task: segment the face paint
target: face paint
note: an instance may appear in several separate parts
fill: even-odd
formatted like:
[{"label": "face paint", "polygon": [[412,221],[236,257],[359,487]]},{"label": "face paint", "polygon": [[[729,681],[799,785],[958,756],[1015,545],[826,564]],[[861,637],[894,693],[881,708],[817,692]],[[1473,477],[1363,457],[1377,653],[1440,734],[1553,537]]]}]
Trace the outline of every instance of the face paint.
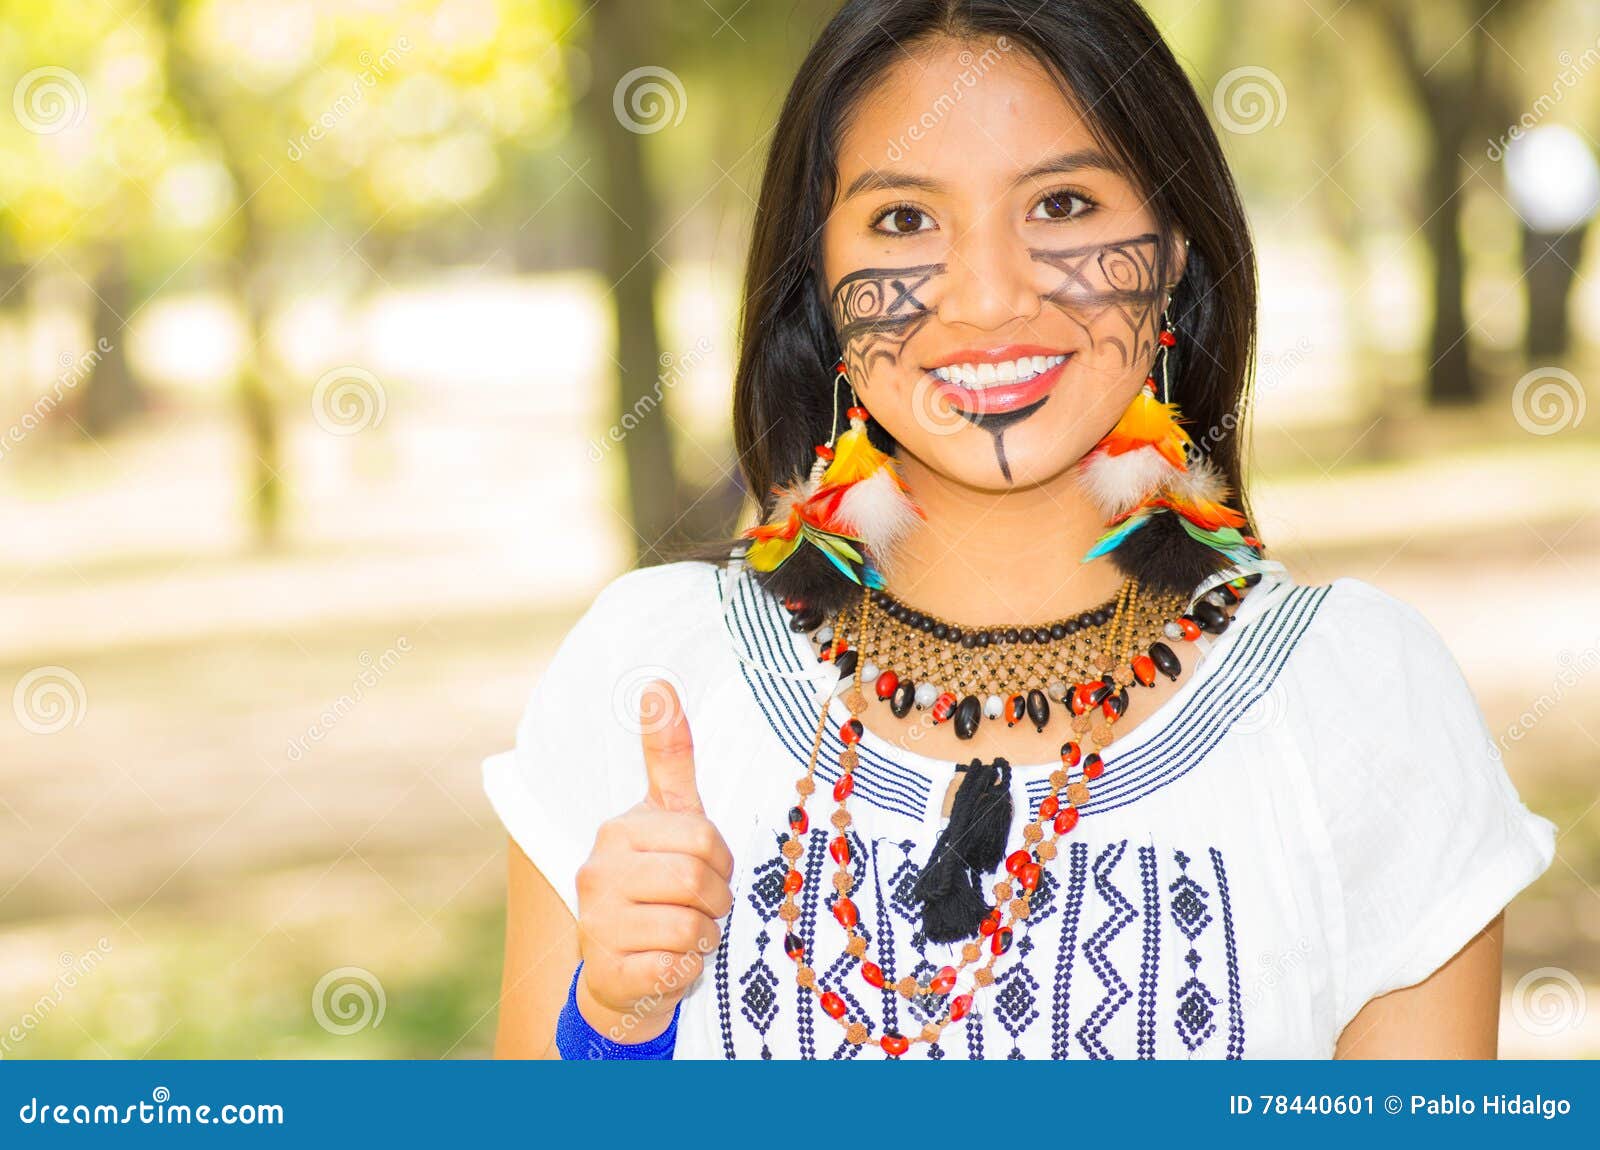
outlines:
[{"label": "face paint", "polygon": [[990,433],[993,438],[997,459],[1003,478],[1009,483],[1012,478],[1004,448],[1004,432],[1013,424],[1036,413],[1051,397],[1047,394],[1025,407],[1007,412],[973,413],[958,409],[961,415],[975,425]]},{"label": "face paint", "polygon": [[891,368],[898,364],[904,345],[934,314],[919,297],[936,277],[943,275],[947,267],[943,263],[892,269],[864,269],[845,276],[834,286],[831,302],[834,319],[850,378],[859,389],[866,381],[874,363],[885,359]]},{"label": "face paint", "polygon": [[1124,367],[1153,358],[1159,327],[1160,282],[1155,264],[1160,237],[1148,233],[1125,239],[1069,249],[1030,249],[1031,258],[1061,273],[1061,282],[1044,294],[1044,298],[1083,329],[1093,351],[1103,344],[1116,350]]}]

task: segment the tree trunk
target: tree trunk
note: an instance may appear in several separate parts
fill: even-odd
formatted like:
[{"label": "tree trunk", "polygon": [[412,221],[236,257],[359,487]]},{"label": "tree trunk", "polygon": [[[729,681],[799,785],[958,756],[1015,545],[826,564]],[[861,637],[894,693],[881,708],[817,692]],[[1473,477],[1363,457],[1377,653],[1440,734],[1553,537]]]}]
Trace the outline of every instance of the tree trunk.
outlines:
[{"label": "tree trunk", "polygon": [[[659,562],[658,549],[676,540],[680,529],[672,429],[658,388],[660,347],[655,314],[659,254],[651,249],[657,241],[657,205],[645,170],[641,132],[627,128],[613,111],[613,92],[628,70],[652,61],[654,5],[636,0],[597,0],[590,13],[594,23],[590,40],[593,70],[590,87],[582,99],[582,118],[600,154],[600,169],[592,180],[599,200],[591,206],[601,242],[601,269],[617,325],[615,415],[621,433],[629,518],[633,528],[636,563]],[[675,104],[662,131],[672,132]]]}]

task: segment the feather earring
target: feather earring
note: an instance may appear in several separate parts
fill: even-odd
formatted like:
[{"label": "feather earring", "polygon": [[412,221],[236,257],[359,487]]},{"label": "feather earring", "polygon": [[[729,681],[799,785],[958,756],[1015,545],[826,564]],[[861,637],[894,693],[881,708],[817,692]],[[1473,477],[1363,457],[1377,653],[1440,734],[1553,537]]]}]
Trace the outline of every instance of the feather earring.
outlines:
[{"label": "feather earring", "polygon": [[[776,502],[766,521],[743,532],[753,541],[746,553],[746,562],[755,570],[772,573],[810,542],[850,582],[875,589],[885,586],[881,569],[894,548],[923,513],[914,503],[893,459],[870,443],[866,427],[867,411],[855,403],[852,387],[847,430],[816,447],[816,458],[805,480],[773,487]],[[843,361],[836,364],[833,411],[837,411],[839,383],[849,383]]]},{"label": "feather earring", "polygon": [[1261,540],[1238,530],[1247,524],[1242,514],[1226,505],[1230,495],[1225,479],[1204,455],[1188,460],[1193,441],[1181,425],[1182,415],[1170,399],[1168,360],[1177,338],[1164,308],[1158,342],[1161,390],[1157,395],[1154,368],[1127,411],[1079,465],[1079,482],[1107,520],[1107,529],[1083,557],[1083,563],[1116,551],[1132,534],[1163,512],[1172,512],[1189,538],[1235,563],[1260,558]]}]

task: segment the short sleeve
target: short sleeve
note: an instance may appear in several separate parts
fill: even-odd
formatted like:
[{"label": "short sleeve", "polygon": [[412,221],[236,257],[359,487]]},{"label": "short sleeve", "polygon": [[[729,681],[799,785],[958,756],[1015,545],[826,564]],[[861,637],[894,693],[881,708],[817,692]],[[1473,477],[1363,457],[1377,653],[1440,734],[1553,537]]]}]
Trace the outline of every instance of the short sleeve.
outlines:
[{"label": "short sleeve", "polygon": [[646,784],[640,735],[640,700],[653,679],[669,680],[692,718],[702,686],[695,673],[694,643],[710,624],[706,614],[715,610],[716,596],[709,563],[686,561],[628,571],[605,586],[564,637],[532,689],[516,731],[514,748],[488,757],[482,764],[484,792],[508,833],[577,916],[576,874],[591,852],[599,826],[643,799]]},{"label": "short sleeve", "polygon": [[1343,918],[1343,955],[1336,957],[1338,1023],[1341,1030],[1370,998],[1423,981],[1451,958],[1552,863],[1555,826],[1523,805],[1463,671],[1436,629],[1412,606],[1360,580],[1345,578],[1334,581],[1336,633],[1327,646],[1337,652],[1331,680],[1320,685],[1324,716],[1338,718],[1319,733],[1317,784]]}]

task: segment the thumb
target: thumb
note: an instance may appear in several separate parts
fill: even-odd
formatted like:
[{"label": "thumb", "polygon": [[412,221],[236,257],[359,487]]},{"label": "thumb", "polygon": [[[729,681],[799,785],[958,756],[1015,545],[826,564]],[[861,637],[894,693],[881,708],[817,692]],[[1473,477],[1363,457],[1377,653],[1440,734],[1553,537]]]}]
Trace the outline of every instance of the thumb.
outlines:
[{"label": "thumb", "polygon": [[696,786],[692,737],[686,716],[674,688],[666,679],[655,679],[647,687],[640,700],[641,741],[648,786],[646,802],[660,810],[705,813]]}]

